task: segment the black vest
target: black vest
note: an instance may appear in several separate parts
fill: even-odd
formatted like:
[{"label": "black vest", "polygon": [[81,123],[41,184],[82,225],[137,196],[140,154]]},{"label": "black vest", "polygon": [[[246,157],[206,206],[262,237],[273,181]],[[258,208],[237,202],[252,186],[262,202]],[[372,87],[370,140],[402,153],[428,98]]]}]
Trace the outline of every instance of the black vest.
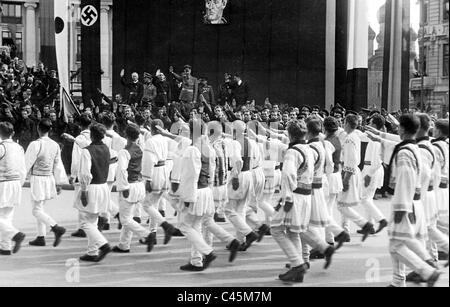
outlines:
[{"label": "black vest", "polygon": [[142,163],[143,153],[141,149],[137,144],[133,143],[125,148],[129,153],[131,158],[130,159],[127,171],[128,173],[128,181],[129,183],[133,183],[140,182],[142,179],[142,173],[141,175],[142,167]]},{"label": "black vest", "polygon": [[250,170],[251,157],[249,155],[249,141],[247,137],[245,137],[244,140],[244,148],[243,158],[242,156],[243,163],[242,172],[245,172]]},{"label": "black vest", "polygon": [[203,189],[208,187],[209,178],[209,174],[210,162],[208,157],[207,157],[202,154],[201,159],[201,169],[198,181],[198,189]]},{"label": "black vest", "polygon": [[91,156],[92,162],[91,170],[91,174],[93,177],[91,183],[97,185],[106,183],[107,181],[109,171],[110,159],[110,153],[109,149],[105,144],[101,143],[93,143],[86,148],[89,152]]}]

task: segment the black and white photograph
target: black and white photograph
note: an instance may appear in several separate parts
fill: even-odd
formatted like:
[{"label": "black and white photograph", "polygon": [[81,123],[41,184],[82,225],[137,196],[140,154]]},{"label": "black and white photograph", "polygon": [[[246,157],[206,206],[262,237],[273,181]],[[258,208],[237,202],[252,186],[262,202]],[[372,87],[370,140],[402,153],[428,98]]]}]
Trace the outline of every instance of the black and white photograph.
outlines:
[{"label": "black and white photograph", "polygon": [[281,305],[282,299],[295,300],[300,288],[449,288],[449,0],[0,0],[0,287],[129,288],[153,288],[169,304],[259,303]]}]

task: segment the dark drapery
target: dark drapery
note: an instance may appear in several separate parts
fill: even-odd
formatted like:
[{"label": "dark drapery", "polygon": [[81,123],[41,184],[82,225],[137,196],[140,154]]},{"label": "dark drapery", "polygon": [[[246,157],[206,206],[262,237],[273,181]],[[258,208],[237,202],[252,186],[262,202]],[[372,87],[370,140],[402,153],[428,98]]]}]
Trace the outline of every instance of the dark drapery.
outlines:
[{"label": "dark drapery", "polygon": [[242,74],[244,80],[248,82],[251,89],[251,98],[261,104],[267,96],[272,103],[309,104],[325,105],[325,66],[326,0],[230,0],[227,19],[229,24],[216,26],[203,24],[204,0],[114,0],[113,33],[114,55],[113,63],[115,92],[122,92],[119,74],[122,68],[126,69],[127,77],[133,71],[155,73],[159,67],[167,74],[168,66],[173,65],[178,73],[184,65],[189,64],[193,66],[193,75],[199,77],[206,76],[215,88],[221,83],[225,72]]},{"label": "dark drapery", "polygon": [[[100,0],[81,0],[81,11],[85,6],[92,5],[96,10],[97,16],[97,20],[94,24],[87,26],[81,24],[81,36],[82,38],[81,43],[82,81],[83,103],[89,106],[91,99],[97,106],[100,102],[100,97],[97,93],[97,89],[101,89],[101,69],[100,46]],[[86,16],[91,15],[90,18],[94,18],[94,11],[90,10]],[[82,20],[85,17],[81,16]]]},{"label": "dark drapery", "polygon": [[57,67],[55,49],[55,32],[54,9],[53,0],[40,0],[40,37],[41,41],[40,52],[40,61],[44,63],[50,69],[56,69]]}]

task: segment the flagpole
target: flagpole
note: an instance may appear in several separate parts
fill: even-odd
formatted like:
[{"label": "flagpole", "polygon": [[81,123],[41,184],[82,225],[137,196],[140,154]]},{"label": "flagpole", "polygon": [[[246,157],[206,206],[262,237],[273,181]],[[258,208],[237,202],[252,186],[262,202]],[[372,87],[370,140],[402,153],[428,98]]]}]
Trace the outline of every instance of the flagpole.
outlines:
[{"label": "flagpole", "polygon": [[421,20],[420,24],[421,30],[421,51],[422,49],[420,63],[421,61],[421,78],[420,99],[420,104],[421,112],[425,111],[424,110],[424,89],[425,67],[425,54],[426,50],[425,45],[425,16],[426,12],[424,10],[424,1],[427,1],[425,0],[420,0],[421,6]]}]

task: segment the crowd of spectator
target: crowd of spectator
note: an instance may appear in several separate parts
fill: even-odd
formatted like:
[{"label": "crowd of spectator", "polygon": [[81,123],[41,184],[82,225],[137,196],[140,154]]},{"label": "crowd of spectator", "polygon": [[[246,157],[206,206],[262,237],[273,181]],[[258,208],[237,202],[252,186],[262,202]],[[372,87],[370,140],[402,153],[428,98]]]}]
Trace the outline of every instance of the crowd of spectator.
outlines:
[{"label": "crowd of spectator", "polygon": [[[288,122],[293,119],[305,119],[312,116],[323,119],[331,115],[341,121],[351,112],[360,116],[360,130],[374,113],[381,114],[386,118],[386,131],[396,133],[396,120],[402,112],[389,114],[384,110],[361,109],[359,113],[347,110],[338,103],[328,110],[315,105],[304,105],[299,107],[282,104],[272,103],[267,99],[258,105],[252,98],[249,85],[237,74],[225,73],[223,82],[215,91],[206,77],[197,78],[192,76],[192,66],[186,65],[182,73],[178,75],[171,66],[168,77],[162,72],[158,70],[155,75],[144,73],[142,83],[138,73],[132,73],[130,82],[126,78],[124,69],[120,74],[124,92],[117,94],[111,99],[98,90],[97,94],[101,99],[101,104],[95,105],[92,101],[87,106],[80,102],[76,106],[81,114],[87,114],[93,121],[100,122],[105,114],[113,113],[116,120],[115,130],[123,136],[129,121],[144,127],[149,126],[152,120],[161,119],[166,129],[177,135],[184,122],[200,117],[205,122],[213,121],[228,122],[239,120],[246,122],[255,120],[279,130],[284,130]],[[35,67],[29,68],[18,58],[11,59],[4,52],[0,57],[0,121],[10,121],[15,127],[15,140],[26,149],[29,143],[37,138],[37,123],[43,118],[49,118],[54,125],[49,136],[62,146],[62,158],[68,173],[70,168],[73,143],[64,139],[64,133],[77,137],[82,130],[78,122],[78,114],[71,115],[64,121],[60,115],[59,96],[59,84],[56,71],[48,71],[42,63]]]}]

